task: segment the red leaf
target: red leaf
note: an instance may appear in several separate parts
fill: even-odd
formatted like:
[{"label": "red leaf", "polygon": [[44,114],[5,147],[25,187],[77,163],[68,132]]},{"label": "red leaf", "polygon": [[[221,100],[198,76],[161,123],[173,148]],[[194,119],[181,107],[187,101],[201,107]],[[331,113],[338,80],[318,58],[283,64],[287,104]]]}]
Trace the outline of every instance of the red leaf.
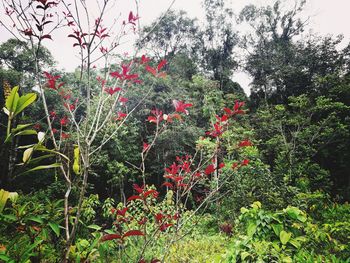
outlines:
[{"label": "red leaf", "polygon": [[144,188],[144,186],[141,187],[137,184],[133,184],[134,191],[135,189],[138,193],[142,193]]},{"label": "red leaf", "polygon": [[243,147],[252,146],[252,143],[248,140],[243,140],[245,141],[241,141],[238,145],[239,147]]},{"label": "red leaf", "polygon": [[126,206],[125,208],[124,208],[120,210],[118,208],[117,213],[117,214],[123,216],[124,217],[128,209]]},{"label": "red leaf", "polygon": [[158,72],[162,69],[167,62],[165,59],[164,59],[160,61],[157,67]]},{"label": "red leaf", "polygon": [[148,65],[147,64],[145,69],[149,72],[152,73],[155,77],[157,74],[156,69],[153,68]]},{"label": "red leaf", "polygon": [[118,234],[106,234],[108,235],[104,235],[101,239],[101,242],[104,242],[110,240],[119,239],[123,238]]},{"label": "red leaf", "polygon": [[158,192],[156,190],[152,189],[147,191],[144,193],[144,198],[146,198],[151,194],[153,194],[154,197],[158,196]]},{"label": "red leaf", "polygon": [[130,236],[144,236],[144,233],[142,231],[138,230],[131,230],[127,232],[123,235],[123,238]]},{"label": "red leaf", "polygon": [[140,196],[136,195],[134,195],[130,197],[127,199],[128,202],[134,200],[143,200]]},{"label": "red leaf", "polygon": [[188,115],[188,111],[185,109],[193,106],[193,104],[188,103],[184,103],[183,101],[173,100],[173,104],[175,108],[176,113],[177,112],[181,112],[186,114],[187,115]]},{"label": "red leaf", "polygon": [[171,188],[173,188],[173,185],[169,182],[165,182],[160,186],[165,186]]},{"label": "red leaf", "polygon": [[51,35],[47,34],[42,36],[41,35],[40,40],[44,39],[48,39],[52,40]]},{"label": "red leaf", "polygon": [[228,115],[232,115],[234,113],[230,110],[232,109],[226,108],[224,108],[224,110]]}]

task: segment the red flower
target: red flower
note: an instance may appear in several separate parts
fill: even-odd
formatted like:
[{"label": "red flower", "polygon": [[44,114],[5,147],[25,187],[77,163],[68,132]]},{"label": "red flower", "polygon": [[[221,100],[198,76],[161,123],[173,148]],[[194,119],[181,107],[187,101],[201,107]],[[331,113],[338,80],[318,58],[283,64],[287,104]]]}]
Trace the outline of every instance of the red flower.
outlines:
[{"label": "red flower", "polygon": [[53,118],[53,120],[56,116],[56,112],[54,111],[50,111],[49,113],[51,118]]},{"label": "red flower", "polygon": [[214,172],[215,170],[215,168],[213,164],[211,164],[207,166],[205,170],[205,174],[208,175]]},{"label": "red flower", "polygon": [[145,152],[149,150],[150,149],[150,145],[145,142],[143,142],[143,152]]},{"label": "red flower", "polygon": [[128,115],[125,113],[119,112],[117,113],[118,117],[115,119],[118,121],[123,119]]},{"label": "red flower", "polygon": [[248,159],[244,159],[242,163],[241,162],[241,166],[247,166],[249,164],[249,160]]},{"label": "red flower", "polygon": [[61,137],[63,139],[67,139],[71,136],[69,134],[62,132]]},{"label": "red flower", "polygon": [[69,118],[68,120],[67,116],[64,116],[64,117],[60,119],[60,125],[63,126],[67,125],[69,122]]},{"label": "red flower", "polygon": [[173,100],[173,104],[175,108],[176,113],[177,112],[181,112],[186,114],[187,115],[189,114],[187,110],[185,109],[193,106],[193,104],[187,103],[181,102],[183,101]]},{"label": "red flower", "polygon": [[235,169],[238,167],[238,163],[236,162],[234,163],[233,163],[231,168],[234,170]]},{"label": "red flower", "polygon": [[41,129],[41,125],[38,123],[37,123],[32,127],[36,130],[40,130]]}]

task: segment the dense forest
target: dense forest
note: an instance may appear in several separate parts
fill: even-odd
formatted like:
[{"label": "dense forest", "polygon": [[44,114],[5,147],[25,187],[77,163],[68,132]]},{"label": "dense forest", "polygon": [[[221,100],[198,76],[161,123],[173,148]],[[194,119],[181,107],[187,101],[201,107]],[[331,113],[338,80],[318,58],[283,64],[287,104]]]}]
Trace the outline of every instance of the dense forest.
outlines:
[{"label": "dense forest", "polygon": [[[341,37],[307,32],[306,27],[310,19],[302,15],[306,1],[277,1],[271,6],[246,5],[242,10],[236,10],[224,0],[203,0],[204,21],[200,21],[183,11],[168,10],[149,25],[140,28],[139,1],[130,2],[130,10],[112,22],[107,18],[120,3],[112,0],[97,0],[94,13],[90,4],[96,1],[40,0],[13,1],[2,0],[0,28],[9,32],[12,38],[0,43],[0,217],[0,262],[295,262],[350,262],[350,89],[350,45]],[[81,60],[73,72],[60,70],[46,44],[56,40],[56,31],[65,31],[66,40]],[[240,84],[232,80],[235,73],[243,71],[251,77],[251,94],[247,96]],[[133,38],[133,53],[123,51],[123,40]]]}]

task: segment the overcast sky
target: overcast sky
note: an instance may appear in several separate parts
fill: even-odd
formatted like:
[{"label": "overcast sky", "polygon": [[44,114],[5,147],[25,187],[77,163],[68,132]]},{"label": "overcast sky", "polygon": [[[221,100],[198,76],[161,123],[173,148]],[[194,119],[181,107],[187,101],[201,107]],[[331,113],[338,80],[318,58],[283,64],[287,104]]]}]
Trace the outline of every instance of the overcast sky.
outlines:
[{"label": "overcast sky", "polygon": [[[308,0],[303,15],[305,18],[310,17],[310,20],[307,29],[322,35],[330,34],[335,35],[344,34],[344,44],[350,40],[350,0]],[[71,48],[72,41],[67,40],[67,32],[62,32],[55,35],[55,41],[46,41],[48,47],[58,64],[59,69],[73,70],[78,64],[78,60],[76,56],[76,49]],[[140,19],[141,25],[146,25],[150,23],[168,9],[173,0],[140,0]],[[182,9],[186,11],[190,17],[196,17],[201,20],[205,15],[201,6],[201,0],[176,0],[171,8],[177,10]],[[227,4],[237,13],[247,4],[254,4],[258,6],[267,5],[273,3],[273,0],[227,0]],[[125,1],[119,0],[116,5],[108,14],[112,17],[116,17],[120,14],[125,18],[130,10],[135,10],[135,6],[133,1]],[[238,73],[232,78],[241,84],[248,95],[249,93],[249,85],[250,79],[245,73]],[[0,43],[6,40],[11,36],[0,26]],[[293,4],[295,0],[285,0],[285,4]],[[94,0],[85,0],[91,2]]]}]

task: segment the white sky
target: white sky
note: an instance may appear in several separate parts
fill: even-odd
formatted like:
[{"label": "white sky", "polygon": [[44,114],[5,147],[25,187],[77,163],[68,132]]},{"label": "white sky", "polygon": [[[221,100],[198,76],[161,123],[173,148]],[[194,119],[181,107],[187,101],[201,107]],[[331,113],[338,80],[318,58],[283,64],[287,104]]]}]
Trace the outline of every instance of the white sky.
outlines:
[{"label": "white sky", "polygon": [[[344,44],[350,41],[350,0],[308,0],[304,13],[305,18],[311,16],[307,30],[323,35],[330,34],[335,35],[344,34]],[[67,70],[72,70],[78,65],[77,50],[72,48],[72,39],[67,39],[67,32],[62,32],[52,36],[56,41],[46,41],[48,47],[58,64],[58,68],[63,68]],[[140,0],[140,19],[141,25],[147,25],[157,18],[161,13],[167,10],[173,0]],[[201,6],[201,0],[175,0],[172,9],[182,9],[186,11],[190,17],[196,17],[200,19],[204,17],[204,12]],[[120,14],[126,18],[130,10],[135,11],[135,6],[133,1],[118,0],[117,5],[108,13],[112,17],[116,17]],[[254,4],[258,6],[272,4],[274,0],[227,0],[228,5],[237,13],[247,4]],[[238,73],[232,78],[240,84],[248,95],[250,92],[249,84],[250,82],[249,76],[244,73]],[[6,40],[11,36],[0,25],[0,43]],[[285,4],[293,4],[295,0],[285,0]],[[88,0],[85,2],[91,2],[94,0]],[[121,48],[120,52],[124,52]]]}]

